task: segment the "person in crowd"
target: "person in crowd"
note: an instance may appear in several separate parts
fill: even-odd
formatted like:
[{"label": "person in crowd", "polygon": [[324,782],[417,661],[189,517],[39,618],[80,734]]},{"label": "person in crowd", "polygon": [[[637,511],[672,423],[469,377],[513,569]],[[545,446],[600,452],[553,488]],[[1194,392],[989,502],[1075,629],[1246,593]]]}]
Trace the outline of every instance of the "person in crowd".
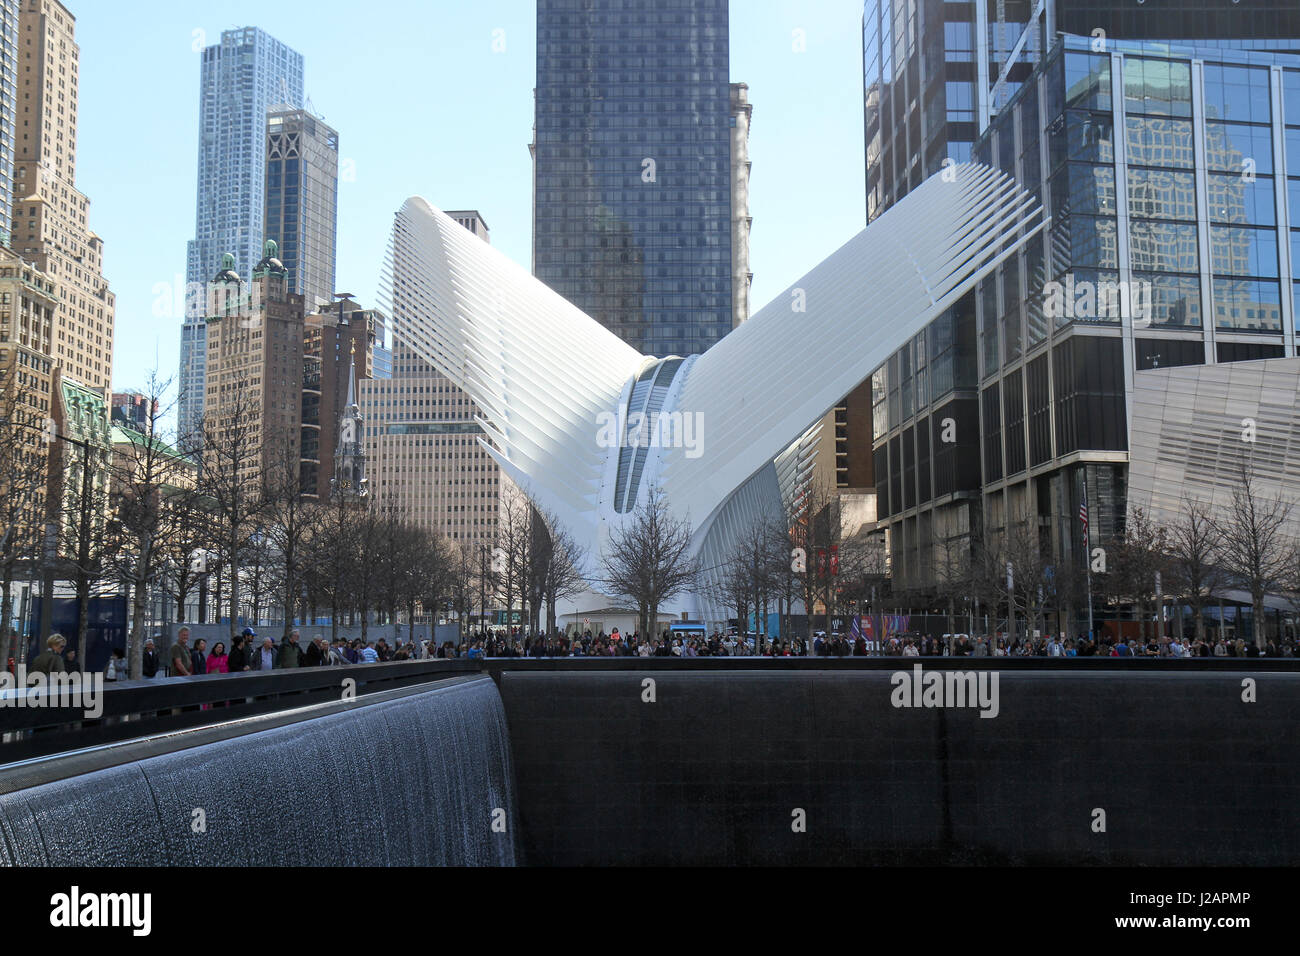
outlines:
[{"label": "person in crowd", "polygon": [[262,639],[261,647],[252,651],[249,658],[249,669],[257,671],[270,671],[274,669],[276,660],[276,653],[271,635],[264,635]]},{"label": "person in crowd", "polygon": [[146,640],[142,655],[142,676],[147,679],[155,678],[159,669],[160,663],[156,647],[155,638],[150,638]]},{"label": "person in crowd", "polygon": [[226,652],[224,642],[217,642],[206,660],[206,673],[212,674],[217,673],[225,674],[229,672],[229,656]]},{"label": "person in crowd", "polygon": [[234,638],[231,651],[228,656],[227,665],[229,673],[240,673],[249,669],[248,664],[248,636],[242,632]]},{"label": "person in crowd", "polygon": [[105,681],[115,681],[128,679],[129,673],[124,652],[118,648],[114,648],[106,668]]},{"label": "person in crowd", "polygon": [[369,664],[379,662],[378,654],[372,642],[359,648],[358,650],[360,662]]},{"label": "person in crowd", "polygon": [[190,631],[188,627],[182,626],[177,633],[177,638],[171,649],[170,656],[170,676],[191,676],[193,672],[193,660],[189,645]]},{"label": "person in crowd", "polygon": [[48,675],[55,673],[64,673],[67,669],[63,653],[67,643],[65,638],[58,634],[52,634],[46,641],[46,650],[42,651],[31,663],[29,672],[38,672]]},{"label": "person in crowd", "polygon": [[206,667],[207,657],[205,653],[206,647],[206,641],[200,637],[196,642],[194,647],[191,651],[191,662],[192,668],[191,673],[197,675],[206,674]]},{"label": "person in crowd", "polygon": [[299,667],[301,650],[299,644],[300,635],[298,629],[293,629],[288,636],[283,637],[278,652],[277,667],[282,669],[295,668]]}]

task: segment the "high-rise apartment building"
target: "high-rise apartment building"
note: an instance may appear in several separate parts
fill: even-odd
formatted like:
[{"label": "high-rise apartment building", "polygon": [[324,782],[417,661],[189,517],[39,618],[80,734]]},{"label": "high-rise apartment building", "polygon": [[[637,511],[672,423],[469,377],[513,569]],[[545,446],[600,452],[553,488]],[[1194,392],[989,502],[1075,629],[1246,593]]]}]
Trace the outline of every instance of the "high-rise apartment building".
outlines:
[{"label": "high-rise apartment building", "polygon": [[[481,412],[469,397],[402,341],[400,325],[395,328],[391,379],[359,379],[358,400],[363,426],[369,494],[378,504],[394,506],[405,518],[468,547],[492,542],[496,533],[503,489],[512,486],[479,442],[484,433],[477,420]],[[475,235],[488,242],[488,226],[477,211],[467,210],[446,213]]]},{"label": "high-rise apartment building", "polygon": [[266,145],[265,238],[277,241],[281,260],[288,271],[292,290],[303,296],[308,309],[315,309],[334,300],[336,261],[338,174],[338,133],[307,110],[273,111],[267,116]]},{"label": "high-rise apartment building", "polygon": [[114,315],[114,298],[102,274],[103,241],[88,228],[88,199],[75,189],[79,49],[75,40],[75,19],[58,0],[23,0],[19,18],[19,74],[12,217],[11,248],[57,284],[60,302],[54,316],[50,356],[68,377],[107,396],[111,381]]},{"label": "high-rise apartment building", "polygon": [[[743,263],[733,260],[733,153],[737,131],[747,130],[748,106],[729,82],[728,0],[664,0],[653,5],[610,0],[539,0],[537,7],[537,84],[535,94],[533,271],[538,278],[636,348],[657,356],[700,354],[726,334],[736,322],[736,276],[748,275],[747,244]],[[749,171],[747,154],[736,162]]]},{"label": "high-rise apartment building", "polygon": [[236,274],[247,277],[261,257],[265,223],[268,112],[274,108],[297,110],[303,107],[303,56],[255,26],[223,32],[220,42],[202,50],[199,106],[200,124],[195,238],[188,243],[186,313],[181,342],[178,423],[182,436],[199,425],[206,396],[204,290],[213,266],[226,254],[233,254]]}]

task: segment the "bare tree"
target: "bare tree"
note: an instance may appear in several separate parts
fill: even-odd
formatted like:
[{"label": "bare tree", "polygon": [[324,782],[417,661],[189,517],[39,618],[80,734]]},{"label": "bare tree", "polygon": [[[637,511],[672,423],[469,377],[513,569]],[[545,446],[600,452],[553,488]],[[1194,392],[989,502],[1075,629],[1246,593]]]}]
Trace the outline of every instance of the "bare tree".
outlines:
[{"label": "bare tree", "polygon": [[185,620],[185,610],[188,598],[210,574],[208,563],[214,535],[212,503],[195,487],[168,495],[165,504],[165,523],[168,531],[154,539],[153,546],[158,553],[163,572],[161,580],[175,606],[175,619],[178,623]]},{"label": "bare tree", "polygon": [[1270,593],[1280,593],[1290,572],[1290,542],[1286,536],[1286,526],[1294,504],[1279,493],[1268,498],[1259,493],[1253,470],[1244,462],[1230,504],[1224,515],[1214,523],[1221,540],[1222,568],[1231,582],[1251,595],[1253,612],[1255,644],[1261,647],[1265,644],[1265,596]]},{"label": "bare tree", "polygon": [[145,632],[145,615],[150,585],[164,568],[168,553],[161,543],[178,532],[177,524],[186,518],[186,498],[192,494],[194,483],[193,466],[179,450],[164,442],[162,423],[173,407],[165,403],[171,380],[160,380],[156,371],[150,373],[144,392],[147,419],[143,431],[123,430],[127,440],[116,445],[110,470],[110,503],[119,543],[111,558],[116,577],[131,593],[131,625],[128,658],[131,678],[140,679]]},{"label": "bare tree", "polygon": [[531,564],[530,556],[533,549],[533,509],[530,501],[521,491],[511,490],[503,498],[498,526],[497,548],[492,557],[492,567],[497,578],[508,621],[518,596],[521,604],[526,603],[525,592]]},{"label": "bare tree", "polygon": [[690,588],[698,576],[698,564],[690,554],[690,524],[673,515],[661,490],[653,485],[648,491],[646,500],[635,509],[629,520],[611,532],[608,549],[600,560],[607,586],[612,593],[629,599],[638,606],[640,634],[650,635],[657,625],[659,607],[666,601]]},{"label": "bare tree", "polygon": [[736,608],[743,628],[747,631],[748,609],[754,610],[756,636],[768,637],[766,615],[761,613],[769,604],[774,593],[780,588],[783,571],[789,568],[788,551],[776,530],[784,523],[775,517],[759,515],[741,528],[727,559],[727,566],[724,572],[724,587],[730,598],[729,603]]},{"label": "bare tree", "polygon": [[241,565],[264,500],[258,478],[262,461],[262,444],[257,429],[258,414],[245,383],[235,383],[230,392],[230,398],[215,409],[202,423],[203,461],[200,486],[212,507],[215,548],[228,582],[229,638],[233,646],[240,606],[240,577]]},{"label": "bare tree", "polygon": [[290,636],[296,608],[302,601],[302,595],[313,555],[312,540],[320,533],[321,509],[316,502],[303,496],[301,490],[300,456],[295,442],[283,441],[274,443],[274,450],[267,455],[267,467],[262,476],[262,499],[259,511],[266,560],[271,566],[270,585],[283,618],[282,641]]},{"label": "bare tree", "polygon": [[816,608],[820,603],[826,616],[826,631],[830,630],[830,619],[839,596],[836,592],[838,580],[839,547],[842,539],[836,496],[823,482],[813,482],[790,504],[787,516],[792,557],[791,566],[799,584],[799,596],[803,601],[807,617],[806,636],[810,647],[813,641]]},{"label": "bare tree", "polygon": [[77,606],[77,626],[76,643],[81,671],[87,664],[90,600],[111,577],[114,550],[122,543],[115,518],[111,530],[108,523],[110,450],[104,445],[60,436],[50,449],[50,480],[47,495],[47,510],[57,529],[57,555],[60,569],[73,583]]},{"label": "bare tree", "polygon": [[546,546],[540,581],[540,589],[547,605],[546,634],[553,634],[557,628],[557,602],[578,595],[587,589],[588,584],[580,571],[586,560],[586,549],[579,545],[554,515],[549,513],[542,515],[547,529]]},{"label": "bare tree", "polygon": [[1108,598],[1117,604],[1132,603],[1138,620],[1140,637],[1147,639],[1148,624],[1154,617],[1157,574],[1162,575],[1169,570],[1168,530],[1155,522],[1140,508],[1134,508],[1127,517],[1123,529],[1110,540],[1105,547],[1106,571],[1101,577],[1101,584]]},{"label": "bare tree", "polygon": [[1205,638],[1204,608],[1212,599],[1215,592],[1224,586],[1225,578],[1221,566],[1222,538],[1206,504],[1189,498],[1184,498],[1179,519],[1169,530],[1168,543],[1172,590],[1192,608],[1196,640],[1201,641]]},{"label": "bare tree", "polygon": [[948,651],[951,656],[954,652],[954,636],[956,632],[956,615],[958,606],[965,603],[971,596],[973,569],[969,538],[965,536],[954,536],[946,535],[935,542],[934,582],[937,599],[946,612],[947,618]]}]

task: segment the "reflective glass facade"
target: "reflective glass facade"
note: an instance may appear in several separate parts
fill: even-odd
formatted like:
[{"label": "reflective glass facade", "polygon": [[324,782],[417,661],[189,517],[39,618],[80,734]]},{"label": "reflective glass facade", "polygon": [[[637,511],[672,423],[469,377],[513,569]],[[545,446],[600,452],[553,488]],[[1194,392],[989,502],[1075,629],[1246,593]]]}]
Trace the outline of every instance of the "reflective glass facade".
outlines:
[{"label": "reflective glass facade", "polygon": [[308,111],[272,112],[267,119],[265,218],[264,236],[278,243],[279,257],[288,271],[291,291],[303,295],[308,311],[314,311],[334,300],[336,259],[338,172],[338,133]]},{"label": "reflective glass facade", "polygon": [[732,329],[731,124],[727,0],[663,0],[649,5],[631,0],[538,0],[536,113],[534,152],[534,273],[541,280],[639,350],[659,356],[701,353]]},{"label": "reflective glass facade", "polygon": [[220,43],[206,47],[201,54],[198,177],[195,238],[187,244],[186,327],[181,339],[180,380],[191,385],[179,396],[178,417],[182,435],[194,427],[202,415],[204,389],[202,358],[206,333],[202,318],[205,283],[219,270],[223,254],[236,255],[235,271],[247,281],[263,252],[267,112],[275,105],[299,110],[303,105],[303,57],[259,28],[249,27],[222,32]]},{"label": "reflective glass facade", "polygon": [[10,245],[10,227],[13,216],[13,186],[15,151],[15,131],[17,108],[19,6],[19,0],[0,0],[0,244]]},{"label": "reflective glass facade", "polygon": [[[1099,50],[1091,37],[1066,36],[996,114],[972,148],[973,159],[1002,169],[1039,194],[1052,219],[1048,228],[979,285],[972,299],[975,350],[966,373],[977,378],[976,456],[980,472],[964,486],[979,504],[969,523],[991,534],[1018,515],[1037,514],[1043,545],[1068,562],[1084,548],[1076,515],[1086,487],[1092,513],[1092,544],[1124,526],[1135,377],[1147,370],[1295,356],[1300,290],[1300,54],[1244,48],[1241,41],[1190,43],[1109,41]],[[956,424],[957,446],[970,441],[955,399],[917,359],[919,348],[937,333],[934,324],[872,375],[874,459],[881,520],[890,532],[890,550],[903,577],[925,574],[926,550],[936,546],[921,530],[938,528],[948,489],[913,464],[940,453],[933,421],[944,417]]]},{"label": "reflective glass facade", "polygon": [[1300,6],[1293,0],[1254,0],[1244,9],[1239,0],[1045,0],[1040,11],[1037,0],[865,0],[862,25],[868,222],[942,167],[943,160],[966,161],[976,139],[1012,98],[1061,33],[1092,37],[1097,30],[1116,40],[1193,40],[1231,50],[1297,49],[1300,32]]}]

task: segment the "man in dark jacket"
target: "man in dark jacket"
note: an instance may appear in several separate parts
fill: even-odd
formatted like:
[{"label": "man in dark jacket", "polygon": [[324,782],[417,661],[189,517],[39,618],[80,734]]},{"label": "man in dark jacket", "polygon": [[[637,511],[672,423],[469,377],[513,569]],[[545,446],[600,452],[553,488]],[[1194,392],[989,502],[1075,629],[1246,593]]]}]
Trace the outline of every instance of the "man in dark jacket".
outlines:
[{"label": "man in dark jacket", "polygon": [[67,671],[62,653],[67,641],[60,635],[54,634],[47,639],[47,649],[43,651],[33,660],[29,669],[32,672],[40,672],[47,675]]},{"label": "man in dark jacket", "polygon": [[152,678],[156,676],[159,666],[159,660],[154,639],[150,638],[146,640],[142,656],[142,674],[144,678]]},{"label": "man in dark jacket", "polygon": [[248,669],[247,650],[247,639],[243,633],[235,637],[228,659],[228,669],[230,673],[240,673]]},{"label": "man in dark jacket", "polygon": [[249,670],[270,671],[276,666],[276,653],[271,635],[267,635],[262,638],[262,647],[252,649],[249,653]]},{"label": "man in dark jacket", "polygon": [[298,630],[294,629],[289,636],[282,639],[278,652],[278,658],[276,662],[276,667],[282,669],[299,667],[301,650],[298,643],[300,635]]},{"label": "man in dark jacket", "polygon": [[307,667],[312,667],[319,666],[324,663],[321,645],[321,638],[317,635],[308,645],[301,662],[302,666]]}]

